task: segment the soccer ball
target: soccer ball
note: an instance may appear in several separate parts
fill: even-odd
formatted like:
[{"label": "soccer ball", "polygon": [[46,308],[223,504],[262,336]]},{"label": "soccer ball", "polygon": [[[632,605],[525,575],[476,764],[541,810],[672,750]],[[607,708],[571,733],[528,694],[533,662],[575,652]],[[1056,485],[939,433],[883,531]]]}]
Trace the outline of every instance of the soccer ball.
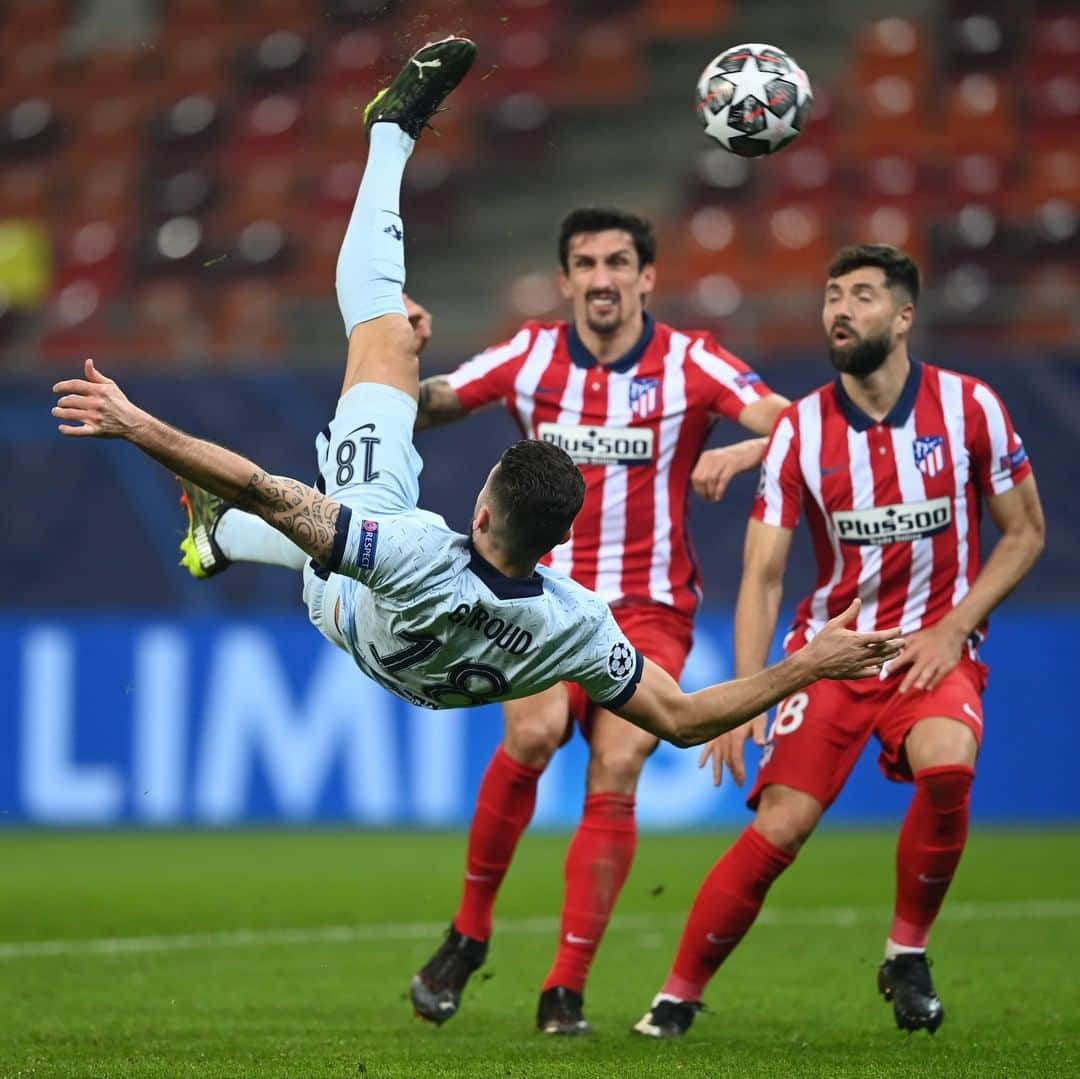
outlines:
[{"label": "soccer ball", "polygon": [[780,49],[766,44],[752,43],[731,47],[713,59],[702,72],[697,85],[697,111],[707,133],[726,149],[745,158],[772,154],[792,142],[802,132],[812,101],[812,92],[807,75],[790,56]]}]

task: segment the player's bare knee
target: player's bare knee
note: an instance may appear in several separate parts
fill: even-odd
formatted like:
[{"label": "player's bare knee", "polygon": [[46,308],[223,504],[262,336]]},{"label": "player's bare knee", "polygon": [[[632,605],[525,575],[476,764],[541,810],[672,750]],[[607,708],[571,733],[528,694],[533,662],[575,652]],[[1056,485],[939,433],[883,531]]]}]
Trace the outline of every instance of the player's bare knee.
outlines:
[{"label": "player's bare knee", "polygon": [[507,727],[504,738],[504,749],[513,759],[529,768],[544,769],[560,745],[561,737],[540,724],[521,724],[513,728]]},{"label": "player's bare knee", "polygon": [[796,854],[812,833],[820,817],[822,810],[820,804],[810,796],[784,788],[769,786],[763,793],[753,825],[754,829],[773,845],[791,854]]},{"label": "player's bare knee", "polygon": [[652,747],[627,738],[619,744],[592,746],[587,775],[587,789],[589,793],[612,791],[630,793],[635,790],[639,776]]},{"label": "player's bare knee", "polygon": [[936,768],[951,765],[974,766],[978,753],[978,740],[970,728],[960,721],[942,717],[932,717],[920,721],[909,732],[905,741],[905,749],[912,771],[917,772],[927,768]]}]

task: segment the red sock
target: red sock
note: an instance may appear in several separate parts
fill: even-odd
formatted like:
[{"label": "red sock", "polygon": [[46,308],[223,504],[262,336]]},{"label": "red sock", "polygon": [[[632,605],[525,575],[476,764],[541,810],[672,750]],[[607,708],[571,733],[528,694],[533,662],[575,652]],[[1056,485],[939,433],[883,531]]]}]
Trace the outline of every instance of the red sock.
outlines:
[{"label": "red sock", "polygon": [[753,924],[771,884],[794,861],[794,856],[775,846],[751,827],[747,827],[735,842],[711,869],[698,892],[687,920],[673,967],[661,991],[682,1000],[699,1001],[709,980]]},{"label": "red sock", "polygon": [[899,836],[897,851],[897,893],[890,939],[897,944],[914,948],[924,948],[962,854],[968,832],[970,789],[975,774],[972,768],[960,763],[923,769],[915,775],[915,792]]},{"label": "red sock", "polygon": [[537,784],[543,769],[531,768],[517,762],[500,746],[492,758],[483,777],[469,833],[465,879],[461,903],[453,923],[459,932],[476,939],[487,940],[492,932],[492,914],[496,896],[520,838],[532,817],[536,801]]},{"label": "red sock", "polygon": [[636,846],[635,800],[633,796],[614,793],[599,793],[586,796],[584,814],[568,849],[565,865],[566,891],[561,922],[560,942],[554,963],[543,984],[543,990],[559,985],[582,993],[590,966],[606,927],[613,907],[630,869]]}]

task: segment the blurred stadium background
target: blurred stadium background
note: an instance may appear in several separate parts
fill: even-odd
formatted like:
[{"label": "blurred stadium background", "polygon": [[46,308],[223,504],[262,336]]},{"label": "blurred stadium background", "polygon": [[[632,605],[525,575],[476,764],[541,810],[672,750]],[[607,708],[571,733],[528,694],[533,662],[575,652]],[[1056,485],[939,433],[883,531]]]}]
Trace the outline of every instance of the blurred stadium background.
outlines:
[{"label": "blurred stadium background", "polygon": [[[1080,500],[1076,499],[1080,392],[1080,10],[1066,0],[243,0],[0,0],[0,469],[5,489],[0,594],[0,1076],[422,1075],[672,1074],[701,1075],[1077,1075],[1077,897],[1080,731],[1071,676],[1080,650]],[[176,566],[182,519],[171,477],[123,445],[61,441],[49,414],[52,384],[91,354],[140,401],[186,429],[236,447],[278,472],[313,475],[312,438],[334,408],[345,348],[333,288],[335,258],[363,163],[362,106],[419,43],[454,30],[479,40],[479,66],[420,144],[407,175],[409,289],[436,317],[425,371],[447,370],[531,317],[561,316],[554,285],[556,223],[575,205],[610,203],[651,216],[661,237],[656,315],[709,329],[791,397],[828,378],[818,316],[824,263],[838,243],[880,239],[908,248],[925,270],[915,355],[984,376],[1005,398],[1036,465],[1048,517],[1048,551],[992,624],[987,741],[974,794],[975,835],[934,947],[952,1021],[937,1039],[898,1040],[870,986],[891,893],[892,834],[907,794],[884,783],[868,753],[812,851],[780,884],[750,948],[740,949],[692,1039],[659,1055],[623,1036],[666,967],[692,892],[728,838],[693,829],[729,829],[747,820],[737,788],[712,789],[688,753],[665,747],[650,761],[637,795],[641,823],[669,834],[644,838],[589,993],[600,1046],[537,1045],[530,1014],[557,924],[562,836],[527,836],[499,906],[498,981],[473,987],[467,1013],[434,1039],[412,1025],[400,991],[434,943],[459,888],[461,837],[417,829],[462,828],[500,726],[498,711],[428,714],[387,696],[309,629],[296,580],[278,570],[243,566],[201,585]],[[740,160],[709,144],[693,115],[694,80],[712,55],[739,41],[768,41],[792,52],[814,82],[815,108],[802,139],[771,160]],[[721,505],[692,507],[707,594],[687,687],[729,675],[731,616],[752,477],[741,478]],[[462,528],[489,462],[516,430],[504,414],[423,435],[423,501]],[[551,830],[572,827],[581,806],[584,752],[576,739],[544,775],[536,823]],[[787,594],[793,601],[809,583],[808,543],[796,541]]]},{"label": "blurred stadium background", "polygon": [[[433,716],[407,708],[364,681],[306,627],[297,581],[274,569],[238,568],[203,586],[175,566],[181,517],[170,476],[124,447],[65,443],[53,432],[48,386],[91,354],[141,401],[185,428],[240,448],[278,472],[312,473],[311,440],[333,408],[344,347],[332,284],[336,255],[363,162],[362,105],[420,42],[456,30],[479,40],[479,67],[418,149],[407,176],[409,289],[436,317],[425,370],[446,370],[529,318],[560,315],[554,276],[556,223],[576,204],[613,203],[652,217],[661,242],[656,315],[709,329],[792,397],[827,378],[818,316],[823,266],[839,242],[880,239],[906,247],[922,262],[927,284],[915,354],[985,376],[1006,400],[1035,460],[1049,515],[1048,554],[996,620],[989,645],[991,734],[975,804],[987,819],[1036,822],[1080,819],[1080,793],[1065,771],[1080,745],[1070,693],[1057,690],[1080,645],[1080,510],[1075,496],[1080,368],[1080,13],[1066,0],[937,0],[738,3],[728,0],[7,0],[0,4],[0,464],[6,487],[0,642],[0,820],[9,824],[241,824],[257,822],[461,825],[499,725],[497,714]],[[812,77],[816,102],[806,134],[775,158],[747,162],[708,144],[692,111],[695,76],[719,49],[749,39],[788,48]],[[693,508],[708,597],[689,683],[715,680],[728,672],[730,614],[751,479],[719,506]],[[425,503],[461,527],[490,458],[514,432],[504,415],[423,436]],[[743,819],[737,791],[708,789],[689,755],[668,751],[648,768],[640,797],[644,822],[678,827]],[[547,778],[538,821],[567,826],[579,808],[581,746],[572,746]],[[869,764],[839,808],[838,817],[862,821],[891,816],[899,803]],[[807,545],[799,542],[787,592],[793,600],[808,581]]]}]

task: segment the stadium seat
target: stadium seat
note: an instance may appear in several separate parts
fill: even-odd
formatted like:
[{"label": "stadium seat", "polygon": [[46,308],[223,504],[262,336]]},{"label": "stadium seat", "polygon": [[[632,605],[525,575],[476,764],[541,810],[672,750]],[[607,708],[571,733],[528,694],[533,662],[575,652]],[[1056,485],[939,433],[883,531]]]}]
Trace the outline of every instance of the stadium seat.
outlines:
[{"label": "stadium seat", "polygon": [[46,97],[31,97],[16,102],[0,113],[0,157],[9,161],[45,155],[53,151],[61,144],[62,124],[53,101]]},{"label": "stadium seat", "polygon": [[1019,35],[1015,33],[1015,17],[1001,4],[981,3],[966,6],[966,10],[954,11],[948,16],[944,27],[943,58],[945,70],[957,74],[973,72],[1000,72],[1007,68],[1014,60],[1019,42]]},{"label": "stadium seat", "polygon": [[114,294],[125,284],[128,255],[125,236],[115,222],[101,219],[91,219],[68,224],[58,242],[59,256],[57,261],[56,284],[59,289],[72,281],[83,280],[93,284],[102,300]]},{"label": "stadium seat", "polygon": [[950,154],[965,153],[985,153],[1004,158],[1012,153],[1017,143],[1010,94],[1010,83],[981,72],[965,75],[947,89],[943,128],[943,144]]},{"label": "stadium seat", "polygon": [[252,45],[240,51],[236,57],[236,68],[238,80],[251,91],[264,93],[270,90],[295,87],[306,80],[312,69],[314,61],[311,48],[305,37],[291,29],[275,29],[263,36]]},{"label": "stadium seat", "polygon": [[[1034,76],[1024,84],[1023,141],[1025,148],[1035,146],[1051,150],[1065,141],[1080,142],[1080,71],[1074,70]],[[1073,132],[1072,140],[1063,139],[1063,134]]]},{"label": "stadium seat", "polygon": [[176,155],[188,155],[216,146],[224,132],[225,125],[222,102],[206,94],[195,93],[172,102],[152,117],[149,124],[149,134],[151,142],[159,152],[166,152]]},{"label": "stadium seat", "polygon": [[929,271],[937,278],[943,278],[958,267],[977,267],[997,284],[1007,283],[1016,277],[1020,265],[1018,243],[1016,232],[996,209],[989,204],[971,203],[952,213],[942,215],[933,222],[930,231]]},{"label": "stadium seat", "polygon": [[909,18],[894,15],[874,20],[862,28],[857,36],[851,76],[856,86],[865,86],[886,75],[900,76],[916,83],[922,82],[926,77],[928,53],[924,31]]},{"label": "stadium seat", "polygon": [[536,93],[523,91],[510,94],[495,102],[488,110],[486,116],[487,133],[493,150],[515,161],[542,158],[548,150],[551,110],[544,97]]},{"label": "stadium seat", "polygon": [[172,362],[203,366],[212,360],[213,341],[208,323],[204,315],[206,300],[198,284],[177,278],[166,277],[141,284],[132,297],[130,318],[124,332],[124,352],[129,361],[158,366]]},{"label": "stadium seat", "polygon": [[[640,7],[641,26],[646,33],[660,37],[698,39],[712,39],[722,31],[730,19],[730,5],[728,0],[642,0]],[[702,56],[702,67],[707,62],[708,56]]]},{"label": "stadium seat", "polygon": [[28,98],[48,96],[55,93],[62,69],[59,37],[48,35],[25,40],[10,31],[8,26],[0,25],[0,56],[4,57],[4,75],[0,88],[0,105],[6,106]]},{"label": "stadium seat", "polygon": [[1027,171],[1026,181],[1021,188],[1027,205],[1039,205],[1056,197],[1075,203],[1080,202],[1080,147],[1074,146],[1035,151],[1026,161]]},{"label": "stadium seat", "polygon": [[559,77],[552,89],[560,102],[573,102],[576,107],[587,104],[629,105],[644,89],[644,79],[640,41],[633,28],[624,21],[611,20],[583,24],[562,43],[565,47],[561,52]]},{"label": "stadium seat", "polygon": [[800,201],[822,206],[832,203],[843,197],[833,158],[817,146],[796,143],[768,162],[765,168],[755,169],[754,164],[749,165],[752,171],[760,171],[763,190],[770,204]]},{"label": "stadium seat", "polygon": [[846,214],[835,238],[836,244],[851,243],[886,243],[906,250],[917,262],[923,263],[926,248],[922,215],[914,210],[909,201],[903,198],[892,200],[866,197],[854,203],[854,212]]},{"label": "stadium seat", "polygon": [[330,41],[313,75],[321,97],[324,92],[336,93],[345,90],[351,90],[359,100],[368,100],[380,86],[388,83],[394,71],[383,36],[369,29],[357,29]]},{"label": "stadium seat", "polygon": [[699,151],[689,183],[686,200],[690,208],[723,204],[737,204],[753,198],[756,193],[753,181],[761,170],[753,168],[750,160],[730,153],[717,146]]},{"label": "stadium seat", "polygon": [[229,362],[244,361],[263,366],[282,354],[286,341],[283,312],[286,295],[276,284],[263,280],[230,282],[220,290],[212,329],[214,354],[220,361]]},{"label": "stadium seat", "polygon": [[183,34],[174,42],[159,45],[158,53],[163,62],[155,78],[152,91],[155,99],[161,106],[194,94],[202,94],[221,99],[228,85],[234,49],[228,37],[208,34],[187,35]]}]

